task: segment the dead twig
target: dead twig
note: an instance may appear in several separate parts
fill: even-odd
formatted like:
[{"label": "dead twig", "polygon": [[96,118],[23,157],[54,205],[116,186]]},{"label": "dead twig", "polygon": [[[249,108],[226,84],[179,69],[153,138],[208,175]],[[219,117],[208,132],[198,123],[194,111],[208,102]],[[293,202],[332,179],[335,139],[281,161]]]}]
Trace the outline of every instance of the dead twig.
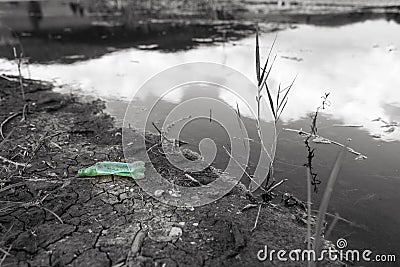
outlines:
[{"label": "dead twig", "polygon": [[7,75],[0,74],[0,78],[2,78],[6,80],[11,82],[15,82],[16,81],[12,78],[5,76]]},{"label": "dead twig", "polygon": [[29,111],[29,105],[27,104],[25,104],[23,108],[22,114],[22,118],[21,118],[20,122],[24,122],[26,120],[26,116]]},{"label": "dead twig", "polygon": [[148,152],[150,151],[155,147],[159,145],[160,144],[156,143],[154,144],[145,151]]},{"label": "dead twig", "polygon": [[251,232],[253,232],[256,228],[257,227],[260,214],[262,206],[262,204],[260,204],[259,207],[257,215],[253,228],[252,227]]},{"label": "dead twig", "polygon": [[60,221],[61,224],[64,224],[63,220],[53,211],[49,209],[38,204],[39,205],[35,205],[35,206],[44,210],[50,213],[56,217],[58,221]]},{"label": "dead twig", "polygon": [[2,156],[0,156],[0,160],[3,160],[1,161],[6,162],[14,165],[18,167],[20,167],[27,168],[32,166],[28,163],[23,163],[15,162],[6,158]]},{"label": "dead twig", "polygon": [[10,256],[10,253],[9,253],[11,250],[13,245],[12,243],[4,254],[0,261],[0,266],[2,266],[2,265],[5,260],[7,256]]},{"label": "dead twig", "polygon": [[32,151],[32,155],[31,156],[27,161],[24,166],[23,171],[25,171],[25,169],[31,166],[30,163],[31,163],[33,159],[36,155],[39,150],[44,144],[45,141],[52,138],[57,136],[63,133],[64,132],[58,132],[54,134],[47,136],[48,132],[47,132],[37,141],[37,145],[36,148]]},{"label": "dead twig", "polygon": [[13,119],[14,118],[24,113],[22,112],[17,112],[19,113],[15,113],[6,118],[0,125],[0,134],[3,139],[5,139],[3,129],[6,123],[7,123]]},{"label": "dead twig", "polygon": [[163,133],[159,128],[153,121],[152,124],[154,127],[159,133],[160,137],[163,136]]},{"label": "dead twig", "polygon": [[141,228],[136,234],[132,242],[132,244],[127,257],[126,262],[125,262],[127,266],[131,266],[131,264],[133,260],[140,252],[143,242],[146,237],[148,233],[147,229],[146,229],[142,227]]},{"label": "dead twig", "polygon": [[159,132],[160,138],[160,142],[161,144],[164,139],[168,141],[169,143],[173,143],[173,141],[169,140],[166,136],[164,132],[161,130],[160,129],[153,121],[152,124],[157,131]]},{"label": "dead twig", "polygon": [[269,188],[266,192],[266,193],[270,193],[275,189],[281,185],[285,182],[289,180],[288,179],[284,179],[279,182],[269,187]]},{"label": "dead twig", "polygon": [[9,252],[5,250],[0,247],[0,252],[8,256],[11,256],[11,254],[9,254]]},{"label": "dead twig", "polygon": [[[368,228],[366,226],[358,224],[342,217],[337,214],[336,215],[328,212],[326,212],[326,216],[332,217],[333,219],[337,218],[339,222],[340,221],[343,222],[353,227],[356,227],[361,229],[368,230]],[[312,212],[318,215],[319,211],[317,210],[312,210]]]},{"label": "dead twig", "polygon": [[[4,203],[8,203],[14,205],[18,205],[16,206],[27,208],[31,207],[35,207],[41,209],[50,213],[55,216],[58,221],[60,221],[61,224],[64,224],[63,220],[53,211],[43,206],[43,201],[51,194],[47,194],[42,198],[38,200],[33,201],[26,203],[27,202],[1,201],[0,202]],[[23,182],[14,185],[16,186],[13,187],[20,186],[20,184],[26,184]],[[5,188],[1,189],[4,190]],[[6,207],[8,208],[12,207],[10,206],[11,207]]]},{"label": "dead twig", "polygon": [[251,203],[247,205],[241,209],[241,212],[243,212],[250,209],[258,207],[258,205],[256,204]]},{"label": "dead twig", "polygon": [[330,143],[343,148],[347,148],[347,151],[355,155],[360,156],[367,158],[366,156],[346,145],[340,143],[324,137],[319,135],[310,133],[302,130],[301,129],[299,130],[288,128],[283,128],[283,130],[297,133],[304,136],[309,137],[321,138],[329,142]]},{"label": "dead twig", "polygon": [[201,186],[204,185],[202,184],[197,180],[188,174],[184,174],[186,175],[184,176],[193,182]]}]

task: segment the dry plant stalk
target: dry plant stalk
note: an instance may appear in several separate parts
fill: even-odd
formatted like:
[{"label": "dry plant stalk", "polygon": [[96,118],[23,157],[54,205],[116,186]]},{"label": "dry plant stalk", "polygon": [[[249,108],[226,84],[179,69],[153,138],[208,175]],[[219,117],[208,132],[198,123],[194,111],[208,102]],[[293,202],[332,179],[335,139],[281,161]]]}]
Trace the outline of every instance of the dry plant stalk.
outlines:
[{"label": "dry plant stalk", "polygon": [[16,112],[18,113],[15,113],[6,118],[0,125],[0,135],[3,139],[4,140],[5,138],[3,130],[5,124],[6,124],[14,118],[24,113],[20,112]]},{"label": "dry plant stalk", "polygon": [[[258,90],[256,95],[257,107],[257,114],[256,125],[263,152],[267,154],[270,160],[269,171],[267,175],[267,180],[265,186],[267,190],[273,186],[274,182],[274,163],[276,154],[278,139],[278,124],[282,113],[285,108],[288,101],[288,96],[294,84],[296,77],[295,77],[290,85],[282,89],[280,85],[275,96],[274,96],[272,91],[268,84],[268,79],[272,70],[276,57],[270,62],[271,54],[275,44],[277,36],[276,35],[263,67],[261,67],[260,62],[259,35],[257,30],[256,37],[256,70]],[[274,138],[270,152],[266,147],[262,139],[261,121],[260,117],[261,109],[261,103],[263,99],[269,108],[273,117],[274,131]],[[266,94],[268,99],[268,103],[263,96],[263,90]],[[272,183],[269,182],[273,179]]]},{"label": "dry plant stalk", "polygon": [[22,99],[25,100],[25,96],[24,89],[23,81],[21,69],[22,61],[23,57],[23,53],[22,52],[18,55],[17,56],[17,51],[15,47],[13,47],[13,51],[14,57],[17,63],[19,77],[19,81],[21,93],[22,95]]},{"label": "dry plant stalk", "polygon": [[[278,125],[281,115],[287,104],[288,100],[288,96],[294,84],[296,77],[295,77],[290,85],[282,89],[280,84],[277,93],[274,95],[271,89],[268,85],[268,78],[269,78],[275,61],[277,56],[275,55],[271,63],[270,59],[272,51],[276,42],[277,36],[275,38],[270,49],[263,68],[261,64],[259,42],[259,34],[257,29],[256,36],[256,42],[255,55],[256,65],[257,87],[257,93],[256,97],[257,107],[257,114],[256,123],[257,133],[259,137],[262,150],[262,153],[266,154],[270,160],[269,167],[264,188],[265,193],[261,194],[264,201],[269,201],[273,196],[273,190],[288,180],[285,179],[275,184],[274,169],[274,165],[276,154],[278,139]],[[269,151],[266,147],[262,137],[261,122],[261,104],[263,99],[264,101],[269,108],[273,117],[273,128],[274,132],[272,145]],[[261,209],[261,203],[260,205],[252,232],[256,229]],[[263,94],[264,90],[269,101],[264,100],[266,98]]]},{"label": "dry plant stalk", "polygon": [[[331,173],[319,208],[313,244],[311,244],[312,233],[311,232],[311,185],[314,185],[314,192],[317,192],[317,185],[321,183],[321,181],[317,179],[317,174],[313,170],[312,162],[315,155],[314,152],[315,149],[310,147],[310,141],[311,137],[318,136],[318,132],[317,121],[320,110],[323,110],[330,104],[328,100],[330,93],[325,93],[322,97],[323,101],[316,111],[311,117],[310,133],[306,135],[304,142],[308,153],[307,158],[307,163],[303,165],[307,168],[307,250],[314,249],[315,255],[319,255],[321,250],[322,242],[323,229],[328,206],[330,201],[330,197],[340,169],[342,165],[342,163],[347,147],[343,145],[340,145],[343,147],[342,151],[337,158],[333,169]],[[338,214],[328,231],[329,235],[338,219]],[[307,261],[307,267],[314,267],[317,263],[313,261]]]},{"label": "dry plant stalk", "polygon": [[[330,175],[319,209],[316,227],[315,232],[315,237],[313,243],[313,248],[316,255],[319,255],[322,245],[323,240],[322,239],[322,232],[326,214],[333,190],[335,184],[340,170],[344,160],[347,149],[343,148],[338,155],[333,168]],[[317,262],[311,262],[311,267],[317,266]]]},{"label": "dry plant stalk", "polygon": [[367,158],[367,156],[359,152],[348,146],[333,140],[329,139],[317,134],[313,134],[302,130],[298,130],[289,128],[283,128],[283,130],[291,132],[294,132],[300,135],[309,137],[320,138],[328,142],[331,144],[341,147],[346,147],[348,152],[349,152],[357,156],[362,156],[363,158]]},{"label": "dry plant stalk", "polygon": [[3,256],[0,260],[0,265],[1,267],[4,261],[5,261],[6,257],[10,255],[9,251],[10,252],[12,248],[12,245],[10,245],[8,249],[5,251],[3,252],[5,252]]}]

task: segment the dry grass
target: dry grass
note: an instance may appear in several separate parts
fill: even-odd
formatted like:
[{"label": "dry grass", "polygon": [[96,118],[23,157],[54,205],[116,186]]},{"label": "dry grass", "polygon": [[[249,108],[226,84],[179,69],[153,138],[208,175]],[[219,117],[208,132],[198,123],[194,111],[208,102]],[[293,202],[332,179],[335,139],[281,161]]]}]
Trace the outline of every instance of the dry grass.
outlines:
[{"label": "dry grass", "polygon": [[[257,105],[257,128],[263,150],[269,157],[271,161],[266,184],[267,194],[271,191],[285,181],[275,184],[274,174],[273,170],[278,140],[278,124],[282,113],[287,105],[290,91],[293,87],[296,78],[294,78],[291,84],[282,89],[280,84],[275,93],[268,85],[268,81],[276,56],[271,60],[271,53],[276,41],[275,38],[263,68],[261,65],[259,43],[259,36],[257,32],[256,39],[256,72],[258,85],[258,89],[256,97]],[[312,237],[311,214],[311,205],[312,184],[315,192],[318,182],[316,173],[313,172],[312,165],[312,160],[314,157],[314,151],[309,144],[311,137],[318,137],[317,121],[319,112],[329,105],[328,97],[330,93],[327,93],[322,97],[323,101],[311,118],[311,132],[306,134],[305,143],[308,151],[307,164],[304,164],[307,168],[307,249],[314,249],[316,255],[319,255],[322,247],[325,217],[327,212],[333,189],[343,162],[346,152],[349,151],[361,155],[361,154],[346,146],[330,140],[332,144],[338,145],[342,148],[336,160],[327,183],[321,203],[318,212],[314,235],[313,243],[311,244]],[[260,122],[261,102],[266,98],[264,101],[268,107],[273,117],[274,129],[274,138],[271,150],[267,149],[262,142]],[[339,218],[337,214],[334,220],[327,232],[328,236]],[[309,261],[307,266],[316,266],[317,263]],[[258,213],[253,230],[257,225],[259,213]],[[260,204],[259,211],[262,209]]]},{"label": "dry grass", "polygon": [[[294,84],[296,77],[293,80],[290,85],[282,89],[280,84],[276,93],[274,93],[268,84],[269,78],[276,58],[276,54],[271,61],[271,55],[276,42],[277,36],[275,37],[262,68],[261,65],[261,61],[259,43],[259,35],[257,30],[256,37],[256,46],[255,50],[256,68],[257,82],[258,88],[256,97],[257,105],[257,118],[256,122],[257,130],[261,143],[263,153],[266,153],[270,160],[269,172],[268,173],[266,179],[265,187],[268,192],[273,192],[269,189],[275,188],[274,165],[278,141],[278,126],[282,112],[283,112],[288,102],[289,94]],[[274,132],[272,146],[269,150],[265,145],[262,139],[262,134],[260,122],[261,108],[262,103],[266,104],[269,108],[273,117]],[[265,100],[266,97],[268,101]]]},{"label": "dry grass", "polygon": [[[295,78],[290,85],[281,90],[280,84],[276,94],[274,94],[268,84],[269,78],[275,61],[277,56],[275,55],[271,61],[271,56],[277,37],[276,35],[262,68],[261,65],[261,61],[259,41],[259,34],[257,30],[256,35],[255,58],[257,85],[257,92],[256,96],[257,108],[256,126],[261,148],[262,149],[261,153],[265,153],[270,161],[268,168],[268,172],[265,178],[266,181],[263,186],[260,184],[255,182],[253,178],[249,175],[247,175],[250,179],[257,187],[262,189],[263,193],[261,194],[262,200],[259,204],[258,211],[252,231],[256,229],[261,210],[263,203],[271,200],[274,195],[273,191],[288,180],[284,179],[276,183],[274,172],[274,165],[278,140],[278,126],[281,114],[285,108],[288,101],[288,97],[295,81]],[[261,106],[263,103],[269,106],[273,119],[273,128],[274,132],[273,136],[273,140],[271,148],[267,148],[264,142],[261,127]],[[240,112],[237,106],[237,115],[240,119]],[[248,190],[250,190],[251,183]]]},{"label": "dry grass", "polygon": [[13,48],[13,52],[15,61],[16,61],[18,70],[19,82],[22,98],[23,99],[25,100],[24,86],[23,81],[22,73],[21,69],[23,57],[23,52],[21,52],[18,54],[17,55],[17,50],[14,46]]}]

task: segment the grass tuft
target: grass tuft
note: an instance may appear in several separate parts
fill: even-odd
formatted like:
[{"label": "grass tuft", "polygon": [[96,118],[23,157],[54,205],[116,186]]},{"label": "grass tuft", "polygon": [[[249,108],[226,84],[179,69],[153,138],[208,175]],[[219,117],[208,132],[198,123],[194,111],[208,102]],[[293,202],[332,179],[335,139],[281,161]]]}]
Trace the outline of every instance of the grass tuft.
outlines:
[{"label": "grass tuft", "polygon": [[[263,152],[267,154],[270,160],[270,164],[264,187],[270,195],[272,192],[271,188],[275,188],[274,165],[278,140],[278,126],[280,119],[280,117],[285,108],[288,101],[289,94],[297,77],[295,77],[290,85],[286,87],[282,90],[280,84],[276,94],[274,94],[268,84],[268,81],[277,56],[275,55],[271,62],[271,55],[277,39],[277,35],[276,35],[269,51],[263,67],[261,65],[259,42],[259,33],[257,29],[256,36],[256,71],[258,87],[256,98],[257,104],[257,127],[258,135],[260,139]],[[262,139],[262,133],[260,123],[261,104],[263,99],[269,99],[264,103],[268,106],[273,117],[274,131],[274,137],[272,146],[269,150],[265,146]],[[266,199],[271,199],[272,195],[262,197]],[[263,93],[267,95],[263,98]]]}]

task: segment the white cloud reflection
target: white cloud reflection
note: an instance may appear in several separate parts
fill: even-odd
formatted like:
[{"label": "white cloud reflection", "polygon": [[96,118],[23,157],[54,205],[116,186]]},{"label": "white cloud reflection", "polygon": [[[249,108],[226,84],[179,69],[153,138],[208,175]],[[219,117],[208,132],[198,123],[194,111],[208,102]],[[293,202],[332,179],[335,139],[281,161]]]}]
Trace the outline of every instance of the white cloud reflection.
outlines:
[{"label": "white cloud reflection", "polygon": [[[383,140],[400,140],[400,126],[392,133],[385,133],[381,123],[371,121],[379,117],[388,122],[396,120],[395,111],[400,109],[400,33],[400,25],[384,21],[370,21],[336,28],[308,26],[300,26],[296,29],[287,30],[279,33],[275,51],[278,55],[272,76],[271,85],[276,86],[280,81],[284,85],[289,84],[295,75],[299,75],[283,116],[283,120],[296,120],[305,116],[321,103],[321,96],[326,92],[331,92],[331,106],[326,112],[347,124],[360,124],[372,134],[381,134]],[[96,95],[106,99],[130,99],[141,85],[152,76],[172,66],[188,62],[205,61],[223,63],[242,72],[253,81],[255,77],[254,58],[254,36],[232,44],[204,47],[177,53],[164,53],[156,51],[142,51],[134,49],[125,50],[106,55],[100,58],[70,65],[53,64],[49,65],[30,65],[30,71],[33,78],[56,79],[63,83],[79,84],[83,93]],[[264,34],[261,39],[262,49],[266,54],[275,34]],[[4,60],[0,60],[0,68],[15,70],[15,66]],[[220,97],[236,107],[236,100],[230,99],[232,95],[221,93]],[[177,102],[182,95],[174,94],[168,100]],[[242,94],[254,95],[254,92],[243,90]],[[154,88],[153,95],[157,95],[157,88]],[[395,108],[387,108],[388,105]]]}]

